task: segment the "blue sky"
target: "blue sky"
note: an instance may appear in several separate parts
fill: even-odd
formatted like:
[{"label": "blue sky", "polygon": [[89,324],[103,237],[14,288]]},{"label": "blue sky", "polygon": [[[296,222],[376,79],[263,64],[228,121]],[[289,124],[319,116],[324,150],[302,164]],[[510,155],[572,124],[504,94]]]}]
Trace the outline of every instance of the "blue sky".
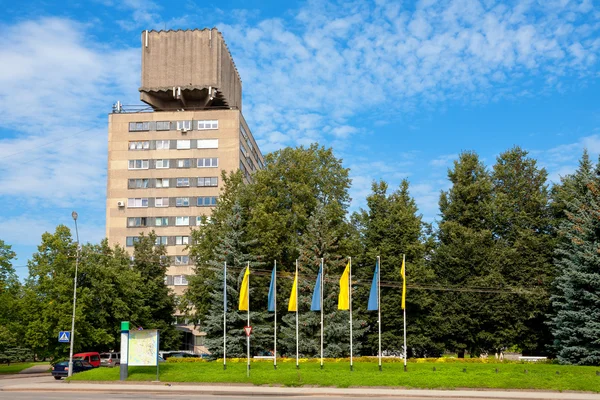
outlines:
[{"label": "blue sky", "polygon": [[40,242],[41,234],[63,224],[73,228],[71,210],[78,210],[81,241],[98,242],[105,234],[105,215],[107,116],[113,103],[139,104],[140,54],[142,29],[189,29],[215,26],[222,31],[243,80],[244,115],[264,153],[283,147],[317,142],[331,147],[351,170],[353,211],[363,206],[373,180],[385,179],[393,189],[406,177],[426,221],[437,219],[439,191],[448,188],[447,169],[462,150],[475,150],[490,168],[498,154],[517,144],[530,152],[548,172],[551,183],[575,169],[584,146],[597,158],[600,151],[600,4],[593,0],[495,1],[491,0],[397,1],[199,1],[83,0],[11,2],[0,0],[0,110],[0,172],[3,178],[0,187],[0,238],[16,250],[19,276],[27,275],[26,263]]}]

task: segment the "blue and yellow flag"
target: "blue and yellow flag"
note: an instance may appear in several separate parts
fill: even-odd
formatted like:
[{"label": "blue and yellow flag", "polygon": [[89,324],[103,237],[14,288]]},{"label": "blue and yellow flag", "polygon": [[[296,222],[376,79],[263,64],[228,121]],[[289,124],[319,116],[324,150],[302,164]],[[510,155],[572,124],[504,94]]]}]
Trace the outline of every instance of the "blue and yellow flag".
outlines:
[{"label": "blue and yellow flag", "polygon": [[321,311],[321,283],[322,265],[319,269],[319,270],[313,293],[311,305],[311,311]]},{"label": "blue and yellow flag", "polygon": [[270,312],[274,312],[275,310],[275,295],[276,297],[275,291],[276,267],[274,267],[272,271],[272,275],[271,280],[268,296],[268,311]]},{"label": "blue and yellow flag", "polygon": [[378,298],[379,284],[378,286],[379,274],[379,263],[377,260],[374,274],[372,283],[368,302],[368,306],[367,310],[379,310]]},{"label": "blue and yellow flag", "polygon": [[349,273],[350,263],[348,263],[339,281],[340,285],[340,289],[338,299],[338,310],[349,310],[349,303],[350,299],[349,288]]},{"label": "blue and yellow flag", "polygon": [[298,275],[296,271],[295,277],[293,283],[292,289],[288,306],[288,311],[295,312],[297,312],[297,285]]},{"label": "blue and yellow flag", "polygon": [[401,270],[401,275],[403,280],[402,299],[401,303],[401,307],[404,311],[405,307],[406,293],[406,285],[405,266],[405,261],[403,256],[403,258]]}]

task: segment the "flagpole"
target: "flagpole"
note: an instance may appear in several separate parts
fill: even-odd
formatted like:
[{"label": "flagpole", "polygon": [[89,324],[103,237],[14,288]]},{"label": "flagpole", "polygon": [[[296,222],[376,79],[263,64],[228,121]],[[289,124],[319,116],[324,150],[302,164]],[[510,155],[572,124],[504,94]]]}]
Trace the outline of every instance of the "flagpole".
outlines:
[{"label": "flagpole", "polygon": [[[250,373],[250,336],[251,335],[247,334],[247,377],[249,377]],[[250,278],[248,274],[248,286],[247,307],[247,326],[250,327],[250,321],[249,300],[250,294],[249,296],[250,290],[249,291],[250,284]],[[249,262],[248,260],[247,267],[249,270]]]},{"label": "flagpole", "polygon": [[321,319],[321,344],[320,348],[321,352],[321,369],[323,369],[323,334],[324,330],[323,311],[324,307],[323,300],[323,278],[324,272],[323,268],[324,260],[325,259],[321,258],[321,272],[320,293],[320,297]]},{"label": "flagpole", "polygon": [[299,309],[298,298],[298,288],[299,284],[298,273],[298,261],[296,258],[296,291],[295,295],[296,299],[296,368],[299,369],[299,343],[298,326],[299,328],[298,319],[298,313]]},{"label": "flagpole", "polygon": [[273,293],[274,297],[274,369],[277,369],[277,359],[276,361],[277,353],[277,348],[276,344],[277,338],[277,302],[276,297],[277,299],[276,292],[277,294],[276,285],[276,259],[274,262],[274,267],[275,271],[274,276],[274,289]]},{"label": "flagpole", "polygon": [[223,332],[224,330],[223,337],[223,369],[226,370],[226,324],[227,302],[227,294],[226,290],[227,284],[226,280],[227,278],[227,265],[224,261],[224,271],[223,298],[223,302],[224,300],[223,307]]},{"label": "flagpole", "polygon": [[[406,373],[407,369],[407,356],[406,335],[406,308],[404,305],[403,310],[404,334],[404,370]],[[403,295],[405,295],[404,291],[405,289],[406,273],[405,254],[403,254],[403,265],[404,269],[403,274]]]},{"label": "flagpole", "polygon": [[350,369],[352,372],[353,368],[353,332],[352,327],[353,329],[352,320],[352,284],[351,261],[351,257],[349,257],[349,302],[350,324]]},{"label": "flagpole", "polygon": [[377,264],[378,268],[377,281],[377,292],[378,314],[378,337],[379,353],[378,351],[379,359],[379,370],[382,371],[382,362],[381,339],[381,312],[380,297],[381,299],[380,292],[380,283],[381,269],[380,256],[377,256]]}]

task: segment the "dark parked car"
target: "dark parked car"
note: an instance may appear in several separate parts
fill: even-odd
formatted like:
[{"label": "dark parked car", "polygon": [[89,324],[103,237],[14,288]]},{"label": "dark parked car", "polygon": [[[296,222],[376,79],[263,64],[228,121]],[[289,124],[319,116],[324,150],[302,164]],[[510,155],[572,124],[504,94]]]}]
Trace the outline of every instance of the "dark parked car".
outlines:
[{"label": "dark parked car", "polygon": [[[54,365],[52,369],[52,375],[57,381],[64,377],[68,377],[68,369],[69,361],[63,361]],[[73,363],[73,373],[81,372],[89,370],[96,368],[86,361],[74,360]]]}]

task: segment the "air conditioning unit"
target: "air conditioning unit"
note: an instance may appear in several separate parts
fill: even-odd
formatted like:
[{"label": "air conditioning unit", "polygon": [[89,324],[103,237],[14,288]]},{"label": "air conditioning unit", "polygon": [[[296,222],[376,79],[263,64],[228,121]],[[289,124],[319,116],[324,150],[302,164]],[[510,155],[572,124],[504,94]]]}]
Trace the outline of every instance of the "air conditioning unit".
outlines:
[{"label": "air conditioning unit", "polygon": [[117,204],[118,207],[124,207],[125,205],[126,204],[122,201],[118,201]]}]

